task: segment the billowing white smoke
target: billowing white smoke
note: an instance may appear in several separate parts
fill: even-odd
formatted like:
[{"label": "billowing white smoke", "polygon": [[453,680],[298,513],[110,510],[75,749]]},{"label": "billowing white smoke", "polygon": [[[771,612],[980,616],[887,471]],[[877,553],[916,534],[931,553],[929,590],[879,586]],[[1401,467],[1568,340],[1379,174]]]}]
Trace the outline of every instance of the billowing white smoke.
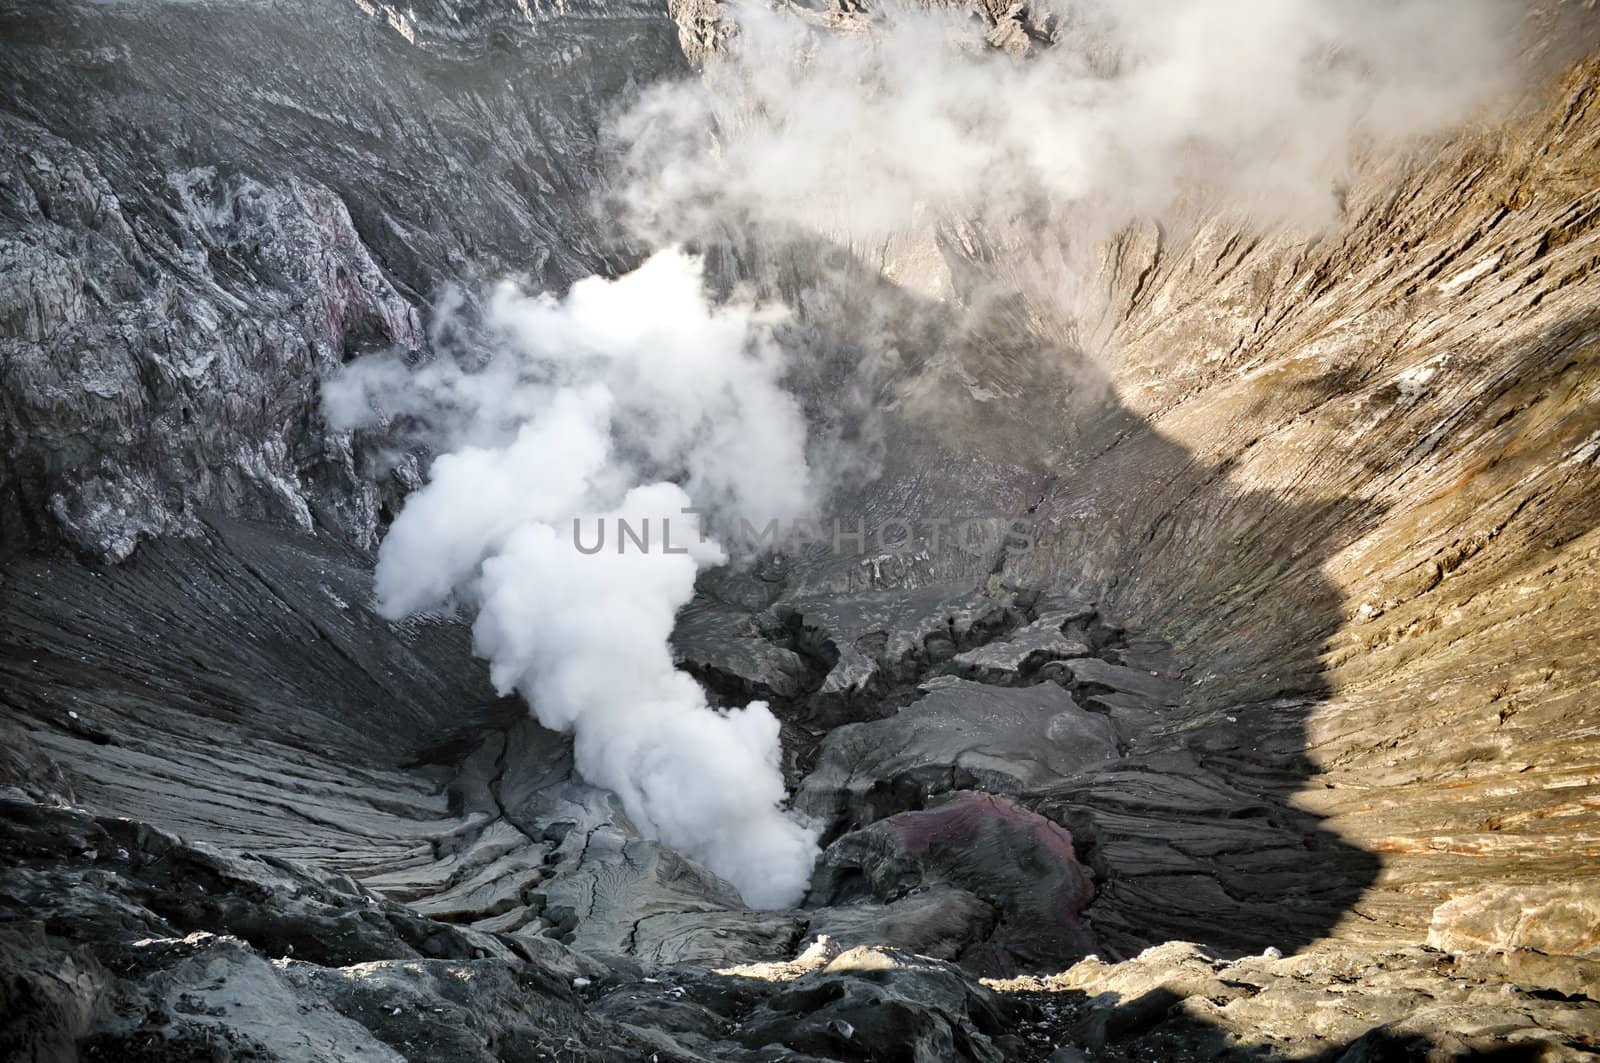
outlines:
[{"label": "billowing white smoke", "polygon": [[[1500,0],[1059,0],[1030,6],[1035,14],[1055,10],[1054,43],[1030,46],[1025,58],[990,46],[999,38],[967,10],[875,3],[871,19],[729,2],[720,10],[737,29],[698,79],[656,86],[615,124],[629,173],[619,197],[635,228],[657,240],[707,236],[732,223],[808,232],[859,245],[940,221],[1010,220],[1072,205],[1104,231],[1141,216],[1161,216],[1190,196],[1274,222],[1322,223],[1336,211],[1335,189],[1357,145],[1434,132],[1460,120],[1504,85],[1520,5]],[[1027,41],[1014,28],[1007,44]]]},{"label": "billowing white smoke", "polygon": [[[521,692],[544,725],[574,733],[576,766],[586,780],[615,791],[640,831],[691,854],[735,885],[748,903],[760,907],[791,905],[802,895],[815,853],[815,834],[780,811],[779,724],[764,703],[728,711],[712,710],[697,682],[674,667],[668,643],[678,610],[691,599],[697,570],[725,559],[715,541],[702,541],[692,508],[764,519],[800,517],[810,503],[804,421],[780,385],[781,363],[770,333],[780,314],[744,302],[710,303],[698,259],[669,249],[614,282],[590,277],[560,300],[502,285],[488,302],[485,321],[496,347],[484,365],[469,370],[447,356],[412,372],[390,357],[359,362],[327,388],[330,419],[348,428],[405,412],[435,423],[454,449],[433,461],[427,484],[409,497],[380,548],[377,584],[380,612],[393,619],[435,607],[455,596],[475,607],[474,648],[489,660],[496,689]],[[623,521],[647,546],[620,538]],[[589,554],[603,532],[605,548]]]}]

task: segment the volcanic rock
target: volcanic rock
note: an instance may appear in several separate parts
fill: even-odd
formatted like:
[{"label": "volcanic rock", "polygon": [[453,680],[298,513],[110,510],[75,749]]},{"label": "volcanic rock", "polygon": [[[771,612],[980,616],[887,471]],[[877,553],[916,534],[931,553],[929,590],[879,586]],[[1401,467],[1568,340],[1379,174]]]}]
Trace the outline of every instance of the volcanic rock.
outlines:
[{"label": "volcanic rock", "polygon": [[[897,932],[932,951],[955,952],[961,964],[986,975],[1052,968],[1092,950],[1094,937],[1081,917],[1094,895],[1092,877],[1078,861],[1071,834],[1057,824],[990,794],[959,793],[924,811],[900,813],[841,837],[828,847],[818,865],[809,899],[813,905],[836,906],[867,902],[890,906],[889,918],[908,922],[911,929]],[[986,909],[991,915],[978,924],[987,932],[981,941],[961,946],[962,938],[972,936],[972,923],[943,942],[934,937],[934,928],[965,905],[973,916]],[[918,892],[942,888],[975,898],[984,908],[948,895],[911,902]],[[824,918],[821,926],[844,943],[851,932],[845,920]]]},{"label": "volcanic rock", "polygon": [[944,676],[923,684],[924,695],[886,719],[843,726],[831,731],[820,747],[816,769],[804,779],[796,796],[796,807],[827,824],[864,824],[891,813],[920,807],[933,795],[970,788],[1010,796],[1038,793],[1089,768],[1114,760],[1119,752],[1116,732],[1106,717],[1085,711],[1061,688],[1051,683],[1020,688],[1001,688]]}]

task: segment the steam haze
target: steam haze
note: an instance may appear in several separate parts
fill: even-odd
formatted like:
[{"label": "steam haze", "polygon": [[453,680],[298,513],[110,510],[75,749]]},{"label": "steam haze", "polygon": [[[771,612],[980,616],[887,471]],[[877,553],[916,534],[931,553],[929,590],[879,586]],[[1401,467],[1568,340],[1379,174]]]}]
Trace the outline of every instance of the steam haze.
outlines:
[{"label": "steam haze", "polygon": [[703,78],[655,87],[614,125],[628,171],[619,200],[631,226],[655,241],[705,237],[732,223],[870,242],[935,221],[1005,220],[1040,207],[1082,206],[1106,228],[1165,212],[1186,195],[1205,194],[1266,221],[1325,223],[1338,208],[1334,192],[1357,140],[1384,141],[1436,132],[1462,120],[1505,84],[1517,5],[1482,0],[1077,0],[1059,6],[1050,28],[1055,40],[1018,57],[985,44],[987,26],[964,12],[890,9],[841,33],[819,13],[775,11],[751,3],[727,6],[736,28],[724,51],[708,59]]}]

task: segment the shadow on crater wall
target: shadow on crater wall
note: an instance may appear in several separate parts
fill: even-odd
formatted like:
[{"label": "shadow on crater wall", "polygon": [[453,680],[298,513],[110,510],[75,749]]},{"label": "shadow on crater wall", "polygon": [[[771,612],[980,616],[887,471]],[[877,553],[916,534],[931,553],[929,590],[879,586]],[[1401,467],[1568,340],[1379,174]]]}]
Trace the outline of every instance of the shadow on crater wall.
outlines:
[{"label": "shadow on crater wall", "polygon": [[[802,595],[919,586],[1025,587],[1094,603],[1128,631],[1127,665],[1183,678],[1182,706],[1161,709],[1119,762],[1066,779],[1031,803],[1075,831],[1103,877],[1091,916],[1104,953],[1122,956],[1173,938],[1241,950],[1298,949],[1326,935],[1350,910],[1378,873],[1379,857],[1343,841],[1293,804],[1296,793],[1318,784],[1306,747],[1305,720],[1327,692],[1317,661],[1326,637],[1342,623],[1342,597],[1320,572],[1324,560],[1343,545],[1333,530],[1364,526],[1378,514],[1354,498],[1326,504],[1240,487],[1224,467],[1197,458],[1121,404],[1101,367],[1078,351],[1039,340],[1020,301],[987,297],[981,314],[965,313],[886,284],[877,271],[836,249],[809,249],[812,275],[834,286],[804,293],[812,312],[801,332],[813,359],[802,384],[838,380],[856,366],[888,412],[865,436],[882,439],[880,477],[842,481],[828,510],[851,526],[863,514],[871,527],[895,518],[925,530],[935,519],[1000,518],[1030,525],[1035,546],[1026,552],[970,554],[918,538],[917,548],[881,562],[815,551],[794,568],[789,590]],[[746,256],[736,267],[744,277],[776,277],[769,289],[803,306],[784,280],[802,275],[791,254]],[[812,393],[813,417],[841,416],[825,394]],[[885,342],[896,345],[895,359],[881,357]],[[885,340],[885,321],[899,332]]]}]

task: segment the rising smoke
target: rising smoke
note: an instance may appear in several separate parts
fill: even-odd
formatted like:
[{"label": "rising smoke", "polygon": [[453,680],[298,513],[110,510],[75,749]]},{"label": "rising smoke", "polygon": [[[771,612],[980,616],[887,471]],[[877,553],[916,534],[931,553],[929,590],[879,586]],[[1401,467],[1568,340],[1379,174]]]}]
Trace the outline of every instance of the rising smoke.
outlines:
[{"label": "rising smoke", "polygon": [[[668,643],[678,610],[691,600],[697,571],[726,560],[715,541],[702,541],[691,509],[785,519],[808,512],[812,488],[805,455],[805,427],[795,402],[780,389],[781,361],[771,333],[781,314],[740,300],[713,305],[704,291],[700,259],[668,249],[617,281],[589,278],[560,300],[502,284],[485,307],[492,354],[479,366],[444,356],[413,372],[391,356],[358,362],[326,390],[330,419],[347,428],[404,413],[438,427],[449,450],[433,462],[426,485],[409,497],[381,546],[377,576],[379,610],[397,619],[457,598],[475,608],[474,643],[499,691],[523,694],[543,725],[574,733],[576,767],[586,780],[615,791],[640,832],[688,852],[734,884],[752,906],[780,906],[797,902],[809,877],[816,836],[784,814],[777,720],[762,702],[731,711],[713,711],[695,680],[675,668]],[[579,553],[572,522],[585,518],[584,547],[593,547],[596,527],[609,527],[614,538],[596,554]],[[649,538],[644,549],[615,540],[619,517]]]}]

